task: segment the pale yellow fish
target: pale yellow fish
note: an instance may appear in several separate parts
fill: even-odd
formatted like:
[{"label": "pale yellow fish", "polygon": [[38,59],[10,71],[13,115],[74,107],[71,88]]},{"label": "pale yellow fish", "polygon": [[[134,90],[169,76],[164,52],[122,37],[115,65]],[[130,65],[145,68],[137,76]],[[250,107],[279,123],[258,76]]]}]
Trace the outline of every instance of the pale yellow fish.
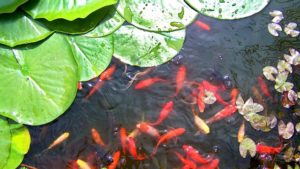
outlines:
[{"label": "pale yellow fish", "polygon": [[85,161],[78,159],[76,162],[78,165],[80,169],[91,169],[91,168]]},{"label": "pale yellow fish", "polygon": [[238,131],[237,138],[237,139],[240,144],[243,140],[245,135],[245,127],[244,120],[240,127]]},{"label": "pale yellow fish", "polygon": [[[200,116],[194,115],[194,120],[195,124],[197,127],[199,131],[200,132],[206,134],[207,134],[211,131],[210,130],[209,126],[205,123],[206,122],[199,117]],[[197,131],[196,136],[198,133]]]},{"label": "pale yellow fish", "polygon": [[48,150],[56,146],[66,140],[69,136],[70,135],[69,132],[66,132],[64,133],[57,138],[57,139],[53,141],[53,144],[52,142],[48,148],[47,147]]},{"label": "pale yellow fish", "polygon": [[137,128],[133,130],[128,136],[128,138],[131,137],[132,138],[136,138],[139,133],[139,130]]}]

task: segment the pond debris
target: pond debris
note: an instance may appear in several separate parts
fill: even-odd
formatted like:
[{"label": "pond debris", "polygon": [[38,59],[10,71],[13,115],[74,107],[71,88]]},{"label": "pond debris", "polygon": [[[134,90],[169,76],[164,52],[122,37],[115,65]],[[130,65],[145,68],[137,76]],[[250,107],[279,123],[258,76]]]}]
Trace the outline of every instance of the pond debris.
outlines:
[{"label": "pond debris", "polygon": [[291,22],[289,23],[285,26],[284,31],[286,34],[292,36],[290,37],[295,37],[299,36],[300,32],[297,30],[294,29],[298,26],[297,25],[295,22]]},{"label": "pond debris", "polygon": [[286,160],[284,161],[288,163],[292,161],[293,159],[295,148],[294,147],[290,147],[284,152],[283,157],[283,159]]},{"label": "pond debris", "polygon": [[279,24],[275,23],[269,23],[268,26],[268,30],[270,34],[277,37],[278,35],[279,37],[279,33],[277,33],[282,31],[282,28]]},{"label": "pond debris", "polygon": [[244,158],[246,158],[246,157],[249,151],[250,156],[253,157],[256,155],[256,145],[254,141],[250,138],[244,138],[246,139],[242,139],[244,140],[240,143],[239,148],[240,155]]}]

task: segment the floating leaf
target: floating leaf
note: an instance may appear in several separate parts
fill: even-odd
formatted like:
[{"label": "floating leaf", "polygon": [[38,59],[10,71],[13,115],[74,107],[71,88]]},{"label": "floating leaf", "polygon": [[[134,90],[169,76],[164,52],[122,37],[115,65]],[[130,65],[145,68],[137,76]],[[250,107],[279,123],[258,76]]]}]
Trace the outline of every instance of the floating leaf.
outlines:
[{"label": "floating leaf", "polygon": [[38,125],[47,123],[55,119],[67,109],[73,101],[76,95],[78,78],[77,65],[74,59],[72,51],[68,43],[62,35],[54,34],[50,38],[43,42],[38,44],[30,45],[17,49],[12,50],[4,48],[0,48],[0,101],[0,114],[10,118],[20,123],[31,125]]},{"label": "floating leaf", "polygon": [[11,135],[9,126],[8,122],[5,118],[1,117],[0,118],[0,151],[0,168],[3,169],[3,168],[7,162],[9,155],[9,153],[11,145]]},{"label": "floating leaf", "polygon": [[221,19],[238,19],[250,16],[262,10],[269,2],[269,0],[259,0],[255,1],[251,0],[242,0],[244,1],[238,0],[184,0],[199,12],[205,15]]},{"label": "floating leaf", "polygon": [[0,2],[0,14],[5,13],[11,13],[15,11],[18,7],[28,1],[29,0],[3,0],[1,1]]},{"label": "floating leaf", "polygon": [[279,33],[277,32],[282,31],[282,29],[280,25],[276,23],[269,23],[268,26],[268,30],[271,35],[275,36],[279,36]]},{"label": "floating leaf", "polygon": [[286,61],[290,64],[295,65],[299,65],[300,63],[300,53],[296,50],[292,48],[290,48],[289,51],[290,51],[290,55],[288,55],[284,54],[284,57]]},{"label": "floating leaf", "polygon": [[298,133],[300,133],[300,122],[296,124],[295,128]]},{"label": "floating leaf", "polygon": [[246,138],[240,143],[239,147],[240,155],[244,158],[246,158],[248,151],[250,155],[252,157],[254,157],[256,153],[256,146],[255,142],[251,139],[250,138]]},{"label": "floating leaf", "polygon": [[278,164],[275,163],[274,168],[275,169],[281,169]]},{"label": "floating leaf", "polygon": [[279,60],[277,66],[278,72],[280,73],[286,71],[288,71],[290,73],[294,72],[292,70],[292,66],[290,64],[283,60]]},{"label": "floating leaf", "polygon": [[39,22],[34,20],[18,11],[17,11],[12,14],[4,14],[0,15],[0,43],[8,46],[13,47],[17,45],[25,44],[39,41],[49,36],[52,32],[48,30],[45,26],[41,25]]},{"label": "floating leaf", "polygon": [[277,118],[274,116],[273,115],[269,116],[264,116],[257,114],[255,114],[253,113],[243,117],[248,120],[253,128],[257,130],[260,130],[264,132],[268,132],[273,128],[276,126],[277,122]]},{"label": "floating leaf", "polygon": [[141,0],[120,0],[117,10],[123,17],[128,22],[139,28],[152,31],[172,31],[176,30],[183,29],[188,25],[193,22],[197,15],[197,12],[196,12],[186,4],[185,4],[184,0],[153,0],[149,1]]},{"label": "floating leaf", "polygon": [[278,74],[275,80],[275,88],[278,92],[282,93],[282,92],[291,90],[292,89],[294,85],[292,83],[288,82],[286,82],[289,73],[285,71],[286,72],[282,72]]},{"label": "floating leaf", "polygon": [[30,1],[23,6],[23,9],[30,15],[34,18],[44,18],[50,21],[57,19],[65,19],[70,21],[74,20],[78,18],[85,18],[90,14],[97,10],[106,6],[112,5],[117,3],[117,0],[86,0],[76,1],[62,0],[58,1],[46,0],[39,0],[37,1]]},{"label": "floating leaf", "polygon": [[281,137],[285,139],[288,139],[292,137],[294,133],[294,127],[293,123],[289,122],[288,122],[286,126],[285,123],[281,120],[280,122],[279,120],[278,127],[278,132]]},{"label": "floating leaf", "polygon": [[292,161],[295,148],[291,147],[290,147],[284,152],[283,159],[286,160],[284,161],[288,163]]},{"label": "floating leaf", "polygon": [[115,7],[111,7],[108,13],[103,20],[99,23],[97,27],[91,31],[85,34],[84,36],[91,37],[102,37],[108,35],[112,33],[121,27],[121,26],[124,22],[125,21],[120,14],[116,11]]},{"label": "floating leaf", "polygon": [[241,95],[239,94],[236,101],[236,106],[239,112],[239,113],[243,115],[244,114],[243,109],[244,104],[245,104],[243,99]]},{"label": "floating leaf", "polygon": [[68,40],[73,52],[74,56],[75,59],[78,64],[79,80],[82,81],[86,81],[98,76],[105,70],[110,63],[112,58],[113,50],[113,41],[112,36],[108,36],[100,38],[92,38],[81,36],[69,36]]},{"label": "floating leaf", "polygon": [[273,23],[279,23],[283,18],[284,20],[283,13],[282,12],[278,10],[275,10],[268,13],[273,17],[274,17],[272,20]]},{"label": "floating leaf", "polygon": [[211,104],[215,103],[216,99],[216,98],[213,92],[206,90],[205,91],[205,96],[203,100],[205,104]]},{"label": "floating leaf", "polygon": [[129,25],[127,26],[123,26],[115,32],[114,32],[113,36],[115,49],[114,50],[114,56],[119,59],[123,62],[127,64],[143,67],[147,67],[156,66],[164,63],[168,61],[174,57],[182,47],[185,37],[185,30],[179,30],[181,31],[158,33],[144,31]]},{"label": "floating leaf", "polygon": [[[263,111],[264,110],[263,106],[257,103],[254,103],[252,98],[251,97],[243,104],[244,101],[243,101],[242,97],[239,96],[236,102],[237,106],[238,110],[239,108],[239,113],[245,117],[247,117],[246,115],[247,115]],[[245,119],[248,120],[247,118]]]},{"label": "floating leaf", "polygon": [[278,74],[278,73],[277,69],[275,67],[271,66],[267,66],[263,68],[263,73],[267,80],[274,81],[275,81],[275,76],[273,76]]},{"label": "floating leaf", "polygon": [[295,37],[299,36],[300,32],[294,29],[297,27],[297,24],[293,22],[289,22],[291,23],[287,23],[289,24],[285,26],[284,31],[286,34],[292,36],[290,37]]}]

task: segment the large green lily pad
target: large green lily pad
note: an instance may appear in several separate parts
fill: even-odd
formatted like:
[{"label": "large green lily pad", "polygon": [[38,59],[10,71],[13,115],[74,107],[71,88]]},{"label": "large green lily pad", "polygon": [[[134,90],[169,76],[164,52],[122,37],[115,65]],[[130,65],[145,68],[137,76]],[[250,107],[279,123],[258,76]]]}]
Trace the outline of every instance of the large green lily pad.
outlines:
[{"label": "large green lily pad", "polygon": [[171,32],[158,33],[141,30],[133,26],[127,25],[129,26],[123,26],[119,29],[113,34],[114,40],[114,56],[119,59],[123,62],[132,65],[143,67],[147,67],[156,66],[164,63],[173,58],[180,50],[183,44],[185,37],[185,30],[182,30]]},{"label": "large green lily pad", "polygon": [[10,154],[9,155],[8,159],[3,169],[10,169],[17,168],[22,161],[24,156],[28,151],[30,146],[30,141],[31,141],[29,132],[27,128],[23,126],[22,127],[13,129],[10,129],[11,135],[11,144],[10,151],[6,153]]},{"label": "large green lily pad", "polygon": [[111,7],[108,13],[104,19],[100,22],[96,28],[84,35],[84,36],[91,37],[102,37],[110,34],[117,30],[117,29],[121,27],[121,26],[124,22],[125,21],[120,14],[116,11],[115,7]]},{"label": "large green lily pad", "polygon": [[38,44],[30,45],[17,49],[0,48],[0,101],[0,114],[21,123],[31,125],[39,125],[47,123],[53,120],[65,112],[75,98],[77,87],[78,75],[76,62],[74,59],[72,51],[65,37],[59,34],[55,34],[43,42]]},{"label": "large green lily pad", "polygon": [[0,2],[0,14],[5,13],[11,13],[15,11],[18,7],[28,1],[29,0],[3,0],[1,1]]},{"label": "large green lily pad", "polygon": [[182,29],[194,21],[198,13],[196,12],[185,3],[184,0],[153,0],[149,1],[143,0],[120,0],[117,10],[126,20],[128,22],[132,24],[137,27],[147,30],[154,31],[172,31]]},{"label": "large green lily pad", "polygon": [[97,10],[106,6],[112,5],[117,3],[117,0],[82,0],[78,1],[68,0],[55,0],[57,1],[49,0],[34,0],[27,2],[23,8],[23,9],[34,18],[44,18],[50,21],[57,19],[64,19],[72,21],[78,18],[85,18],[90,14]]},{"label": "large green lily pad", "polygon": [[18,11],[17,11],[12,14],[4,14],[0,15],[0,43],[8,46],[13,47],[17,45],[25,44],[39,41],[49,36],[52,32],[38,22],[27,16]]},{"label": "large green lily pad", "polygon": [[39,19],[43,24],[52,30],[59,32],[70,34],[80,34],[85,33],[95,28],[103,18],[107,15],[108,11],[111,8],[105,7],[96,11],[89,15],[85,18],[78,18],[72,21],[70,21],[63,19],[57,19],[52,21],[48,21],[45,19]]},{"label": "large green lily pad", "polygon": [[266,7],[270,0],[185,0],[187,3],[199,12],[205,15],[216,18],[221,19],[238,19],[250,16],[260,11],[265,7]]},{"label": "large green lily pad", "polygon": [[10,128],[8,122],[4,117],[0,117],[0,151],[0,169],[2,169],[5,165],[8,159],[9,155],[9,153],[11,145],[11,137]]},{"label": "large green lily pad", "polygon": [[81,36],[69,36],[68,40],[72,49],[74,56],[75,59],[78,64],[78,70],[79,76],[80,81],[86,81],[91,79],[101,74],[107,67],[110,63],[112,58],[113,50],[113,41],[112,36],[108,36],[100,38],[92,38]]}]

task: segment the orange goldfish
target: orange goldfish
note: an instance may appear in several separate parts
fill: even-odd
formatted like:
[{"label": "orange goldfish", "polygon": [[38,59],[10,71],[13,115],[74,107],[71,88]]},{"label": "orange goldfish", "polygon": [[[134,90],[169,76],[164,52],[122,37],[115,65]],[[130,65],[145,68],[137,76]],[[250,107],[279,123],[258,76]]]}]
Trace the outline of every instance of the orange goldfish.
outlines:
[{"label": "orange goldfish", "polygon": [[200,112],[204,112],[205,108],[204,98],[205,96],[205,91],[202,85],[199,85],[198,90],[197,102],[198,106]]},{"label": "orange goldfish", "polygon": [[217,159],[213,159],[210,163],[206,164],[203,165],[197,168],[198,169],[218,169],[219,167],[218,166],[220,161],[218,160],[220,159],[215,158]]},{"label": "orange goldfish", "polygon": [[179,136],[185,133],[185,129],[183,128],[176,128],[178,129],[174,129],[161,136],[160,139],[159,139],[157,144],[152,153],[152,155],[156,154],[158,147],[163,143],[171,139]]},{"label": "orange goldfish", "polygon": [[203,79],[202,84],[205,90],[207,90],[213,92],[215,97],[216,97],[216,100],[220,103],[226,106],[227,104],[228,106],[228,103],[224,101],[222,97],[219,95],[218,90],[219,90],[217,86],[213,85],[207,81],[205,79],[204,81]]},{"label": "orange goldfish", "polygon": [[[201,119],[198,115],[194,115],[194,120],[195,124],[197,127],[199,132],[206,134],[208,134],[210,132],[210,128],[208,126],[205,122],[205,121]],[[197,131],[196,135],[198,133]]]},{"label": "orange goldfish", "polygon": [[256,146],[256,152],[259,154],[269,154],[273,155],[275,154],[279,154],[283,148],[283,145],[282,144],[276,147],[267,146],[262,144],[263,143],[258,143]]},{"label": "orange goldfish", "polygon": [[207,120],[206,121],[207,124],[209,124],[220,120],[230,116],[233,115],[236,111],[237,110],[236,106],[230,105],[227,106],[217,113],[212,117]]},{"label": "orange goldfish", "polygon": [[140,160],[144,160],[145,158],[145,156],[139,155],[138,155],[136,146],[135,142],[133,138],[129,137],[128,140],[128,148],[129,152],[132,156],[133,157],[135,158],[133,159]]},{"label": "orange goldfish", "polygon": [[117,167],[120,157],[120,151],[118,151],[114,153],[113,158],[113,163],[112,163],[106,168],[109,169],[115,169]]},{"label": "orange goldfish", "polygon": [[171,111],[173,110],[174,105],[173,101],[170,101],[165,104],[164,105],[160,113],[159,117],[157,121],[153,123],[149,123],[149,125],[155,126],[158,125],[166,119]]},{"label": "orange goldfish", "polygon": [[112,65],[112,66],[105,70],[100,76],[98,81],[94,86],[89,92],[87,96],[84,98],[87,99],[91,96],[99,89],[103,86],[103,81],[108,80],[110,79],[112,75],[115,71],[116,69],[116,65]]},{"label": "orange goldfish", "polygon": [[239,93],[239,90],[237,88],[233,88],[235,89],[232,89],[231,94],[231,99],[230,104],[232,105],[236,105],[236,101]]},{"label": "orange goldfish", "polygon": [[126,147],[127,143],[126,145],[127,141],[127,134],[126,129],[122,127],[119,132],[120,132],[120,138],[122,149],[123,154],[127,154],[126,153],[127,145]]},{"label": "orange goldfish", "polygon": [[159,131],[153,127],[144,122],[142,122],[136,125],[136,126],[139,130],[140,131],[143,133],[145,133],[153,137],[158,138],[160,137]]},{"label": "orange goldfish", "polygon": [[82,90],[82,83],[80,82],[78,82],[77,87],[78,90]]},{"label": "orange goldfish", "polygon": [[238,131],[237,138],[237,139],[240,144],[243,140],[245,135],[245,127],[244,120],[240,127]]},{"label": "orange goldfish", "polygon": [[183,149],[188,157],[196,162],[200,164],[205,164],[210,162],[211,160],[206,158],[199,154],[199,152],[191,146],[187,145],[183,145]]},{"label": "orange goldfish", "polygon": [[196,165],[194,162],[184,158],[182,155],[177,152],[174,152],[175,154],[184,165],[183,169],[184,168],[191,169],[196,169],[197,166]]},{"label": "orange goldfish", "polygon": [[179,67],[176,77],[176,89],[175,96],[177,96],[183,87],[185,79],[186,79],[186,67],[183,65]]},{"label": "orange goldfish", "polygon": [[259,86],[263,94],[268,97],[273,101],[273,98],[269,90],[267,85],[264,80],[262,76],[260,76],[257,78]]},{"label": "orange goldfish", "polygon": [[211,27],[207,24],[199,20],[196,20],[195,23],[198,27],[204,30],[209,31],[211,30]]},{"label": "orange goldfish", "polygon": [[47,149],[49,150],[50,149],[58,145],[64,141],[68,138],[70,134],[67,132],[64,133],[57,138],[57,139],[53,141]]},{"label": "orange goldfish", "polygon": [[100,133],[94,128],[92,128],[91,131],[91,133],[93,141],[101,146],[105,146],[105,144],[101,137]]},{"label": "orange goldfish", "polygon": [[155,78],[151,78],[145,79],[137,83],[134,88],[137,90],[139,90],[147,88],[154,84],[158,82],[162,82],[166,80],[160,78],[154,77]]}]

